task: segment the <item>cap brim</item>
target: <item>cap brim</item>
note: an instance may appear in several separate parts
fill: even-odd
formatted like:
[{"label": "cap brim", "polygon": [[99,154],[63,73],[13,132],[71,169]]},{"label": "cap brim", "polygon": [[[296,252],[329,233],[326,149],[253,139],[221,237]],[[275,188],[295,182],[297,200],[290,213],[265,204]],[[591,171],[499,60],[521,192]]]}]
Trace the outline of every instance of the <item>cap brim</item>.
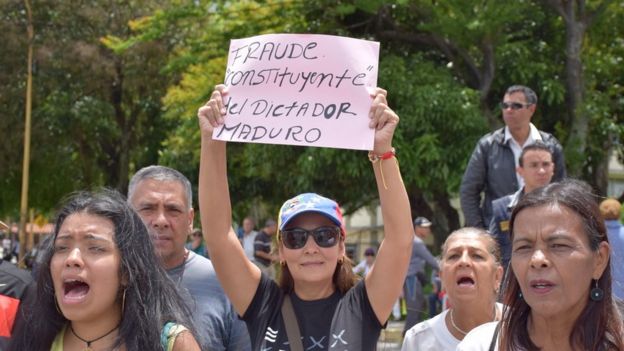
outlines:
[{"label": "cap brim", "polygon": [[302,214],[307,213],[316,213],[320,214],[329,219],[335,224],[341,227],[342,227],[343,224],[334,217],[323,211],[318,210],[314,209],[302,209],[302,210],[292,213],[287,220],[281,223],[279,229],[280,231],[284,229],[292,220]]},{"label": "cap brim", "polygon": [[9,228],[9,226],[3,222],[1,220],[0,222],[0,229],[3,230],[8,230]]}]

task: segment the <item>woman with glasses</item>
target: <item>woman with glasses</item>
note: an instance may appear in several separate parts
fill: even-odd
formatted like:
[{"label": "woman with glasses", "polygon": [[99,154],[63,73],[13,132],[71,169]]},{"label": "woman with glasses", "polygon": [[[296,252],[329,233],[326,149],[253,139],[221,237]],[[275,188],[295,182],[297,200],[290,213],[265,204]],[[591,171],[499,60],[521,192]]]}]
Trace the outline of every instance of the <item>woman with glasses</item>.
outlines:
[{"label": "woman with glasses", "polygon": [[409,203],[392,147],[392,140],[399,118],[386,104],[386,91],[376,88],[370,113],[370,127],[375,129],[374,148],[369,154],[376,180],[384,220],[385,238],[378,252],[375,265],[365,279],[358,282],[345,252],[345,226],[339,206],[335,201],[313,193],[301,194],[285,202],[279,211],[277,245],[282,271],[279,283],[270,280],[252,263],[247,260],[232,228],[231,209],[226,170],[226,142],[212,139],[213,129],[224,123],[223,97],[228,93],[224,85],[216,87],[209,101],[197,111],[202,137],[199,188],[202,227],[212,260],[222,285],[237,311],[247,323],[254,350],[268,349],[281,350],[375,350],[379,335],[401,290],[411,251],[413,233]]}]

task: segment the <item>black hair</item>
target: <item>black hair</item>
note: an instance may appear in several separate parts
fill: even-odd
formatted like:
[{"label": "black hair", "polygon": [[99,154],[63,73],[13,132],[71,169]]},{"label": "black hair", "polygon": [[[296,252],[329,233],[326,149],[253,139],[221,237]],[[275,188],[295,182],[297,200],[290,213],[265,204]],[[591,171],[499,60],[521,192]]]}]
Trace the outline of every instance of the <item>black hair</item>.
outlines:
[{"label": "black hair", "polygon": [[[169,321],[184,325],[193,333],[194,327],[189,317],[191,313],[164,269],[160,266],[146,228],[141,219],[131,208],[121,194],[113,190],[103,189],[95,192],[80,192],[71,194],[58,212],[54,230],[55,240],[65,219],[75,213],[85,213],[110,219],[115,227],[114,241],[120,253],[120,279],[127,282],[125,286],[120,286],[118,299],[125,292],[125,298],[119,330],[113,349],[123,345],[128,351],[161,350],[160,333],[165,323]],[[36,297],[33,302],[24,308],[24,321],[14,333],[9,350],[21,351],[25,350],[36,351],[49,350],[55,337],[69,321],[58,311],[55,299],[54,288],[50,270],[50,263],[55,250],[51,245],[45,254],[37,279]]]},{"label": "black hair", "polygon": [[553,155],[553,150],[547,145],[544,142],[540,141],[535,141],[535,142],[528,145],[523,148],[518,160],[519,161],[519,165],[520,167],[524,167],[523,163],[523,159],[526,153],[539,150],[547,152],[551,155],[551,161],[552,163]]}]

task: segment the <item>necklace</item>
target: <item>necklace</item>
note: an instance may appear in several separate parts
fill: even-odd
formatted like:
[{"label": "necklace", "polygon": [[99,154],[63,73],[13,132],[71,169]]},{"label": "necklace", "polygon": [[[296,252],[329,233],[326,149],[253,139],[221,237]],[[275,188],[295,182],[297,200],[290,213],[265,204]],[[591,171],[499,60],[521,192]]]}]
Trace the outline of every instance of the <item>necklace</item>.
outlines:
[{"label": "necklace", "polygon": [[454,309],[451,309],[450,312],[450,317],[451,325],[460,333],[465,336],[467,333],[467,332],[459,328],[456,324],[453,317],[453,313]]},{"label": "necklace", "polygon": [[[465,336],[468,332],[465,331],[459,328],[456,324],[454,320],[453,313],[454,309],[452,308],[450,311],[450,318],[451,324],[455,330]],[[492,322],[496,320],[497,311],[497,308],[495,304],[494,307],[494,314]]]},{"label": "necklace", "polygon": [[72,325],[70,323],[70,330],[75,337],[84,342],[87,344],[85,349],[83,350],[86,351],[93,351],[92,347],[91,349],[91,344],[94,342],[99,340],[111,334],[111,333],[119,328],[119,324],[105,334],[97,338],[90,340],[83,339],[83,338],[76,334],[74,330]]}]

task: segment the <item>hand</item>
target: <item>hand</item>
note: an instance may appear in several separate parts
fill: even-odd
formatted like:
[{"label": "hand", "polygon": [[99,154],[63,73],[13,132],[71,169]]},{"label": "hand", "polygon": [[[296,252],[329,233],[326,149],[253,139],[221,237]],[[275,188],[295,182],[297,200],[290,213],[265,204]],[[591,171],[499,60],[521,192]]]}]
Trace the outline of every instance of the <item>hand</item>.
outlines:
[{"label": "hand", "polygon": [[392,149],[392,141],[395,129],[399,121],[399,117],[393,110],[388,107],[386,97],[387,93],[386,90],[380,88],[376,88],[375,92],[370,95],[374,98],[369,115],[370,119],[369,127],[375,129],[374,144],[374,148],[373,152],[378,155],[388,152]]},{"label": "hand", "polygon": [[215,86],[215,89],[211,95],[211,97],[206,104],[198,109],[197,116],[202,136],[205,136],[211,138],[214,129],[224,123],[224,117],[226,114],[226,109],[223,102],[223,97],[227,95],[227,87],[222,84]]}]

